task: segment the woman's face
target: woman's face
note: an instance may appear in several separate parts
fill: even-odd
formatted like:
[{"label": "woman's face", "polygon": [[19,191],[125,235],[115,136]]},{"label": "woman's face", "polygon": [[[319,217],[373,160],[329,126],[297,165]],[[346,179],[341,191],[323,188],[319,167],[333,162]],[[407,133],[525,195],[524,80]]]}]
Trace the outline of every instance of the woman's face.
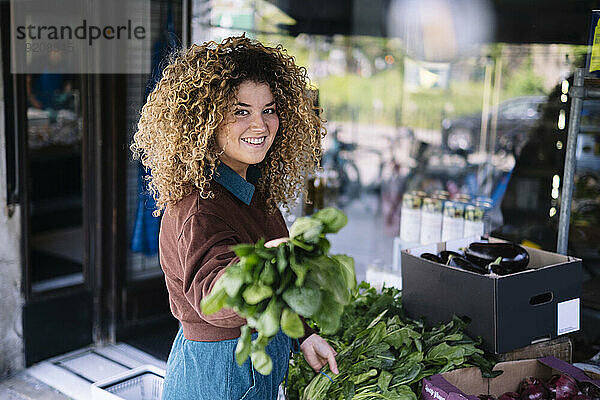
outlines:
[{"label": "woman's face", "polygon": [[231,113],[226,116],[225,120],[217,131],[217,145],[223,152],[219,159],[245,179],[248,165],[260,163],[265,157],[274,140],[279,127],[279,120],[273,95],[268,84],[245,81],[238,88],[236,102]]}]

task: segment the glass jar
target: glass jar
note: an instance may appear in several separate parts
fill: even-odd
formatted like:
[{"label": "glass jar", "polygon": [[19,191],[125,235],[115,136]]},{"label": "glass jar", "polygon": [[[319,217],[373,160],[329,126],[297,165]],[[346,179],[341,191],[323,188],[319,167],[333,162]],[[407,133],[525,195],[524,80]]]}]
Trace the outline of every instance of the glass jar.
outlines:
[{"label": "glass jar", "polygon": [[426,197],[422,199],[421,216],[421,227],[420,240],[421,244],[437,243],[441,241],[443,200],[436,197]]},{"label": "glass jar", "polygon": [[416,243],[420,243],[421,221],[421,212],[422,198],[417,194],[413,192],[403,194],[400,221],[400,238],[403,242]]}]

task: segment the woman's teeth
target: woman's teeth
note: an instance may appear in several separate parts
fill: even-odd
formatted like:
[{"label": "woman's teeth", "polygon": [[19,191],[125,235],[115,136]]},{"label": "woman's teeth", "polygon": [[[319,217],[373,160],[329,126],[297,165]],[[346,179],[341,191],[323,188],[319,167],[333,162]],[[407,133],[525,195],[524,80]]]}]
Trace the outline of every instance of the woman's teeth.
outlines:
[{"label": "woman's teeth", "polygon": [[265,141],[266,137],[262,137],[258,138],[242,138],[242,140],[248,143],[256,145],[261,144]]}]

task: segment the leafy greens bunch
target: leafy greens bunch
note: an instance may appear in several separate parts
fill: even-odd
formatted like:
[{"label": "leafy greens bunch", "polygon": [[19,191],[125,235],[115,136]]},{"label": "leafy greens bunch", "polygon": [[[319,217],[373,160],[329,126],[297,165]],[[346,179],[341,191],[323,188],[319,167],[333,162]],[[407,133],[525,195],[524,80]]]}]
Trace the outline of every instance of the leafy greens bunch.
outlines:
[{"label": "leafy greens bunch", "polygon": [[339,353],[336,358],[340,374],[328,377],[322,374],[315,375],[304,359],[296,358],[290,364],[290,386],[287,397],[292,400],[377,399],[400,400],[416,400],[420,392],[420,382],[422,378],[459,368],[474,366],[480,367],[484,376],[497,376],[500,372],[491,370],[495,363],[485,358],[481,349],[476,347],[480,344],[462,332],[468,323],[457,317],[447,323],[428,328],[420,321],[409,319],[404,315],[399,289],[385,288],[379,293],[363,281],[355,293],[352,303],[347,305],[338,335],[323,335]]},{"label": "leafy greens bunch", "polygon": [[[240,261],[228,267],[211,292],[201,303],[203,313],[210,315],[225,307],[231,308],[246,319],[247,324],[242,327],[236,350],[236,361],[240,366],[250,356],[254,368],[263,375],[271,374],[272,361],[264,348],[280,329],[291,338],[304,337],[304,326],[300,317],[310,317],[319,328],[322,334],[332,334],[338,329],[344,308],[350,301],[352,292],[356,287],[356,282],[353,259],[345,255],[329,255],[330,244],[326,237],[327,233],[337,233],[347,222],[346,214],[334,208],[326,208],[309,217],[298,218],[291,227],[289,240],[274,248],[266,248],[264,238],[255,244],[242,244],[232,247]],[[257,338],[252,340],[251,327],[258,332]]]}]

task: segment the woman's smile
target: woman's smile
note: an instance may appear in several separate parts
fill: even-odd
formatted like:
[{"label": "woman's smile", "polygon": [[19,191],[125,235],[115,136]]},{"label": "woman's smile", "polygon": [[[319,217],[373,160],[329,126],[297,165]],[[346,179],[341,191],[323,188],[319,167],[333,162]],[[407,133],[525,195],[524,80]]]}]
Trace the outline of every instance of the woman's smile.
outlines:
[{"label": "woman's smile", "polygon": [[259,137],[250,137],[242,138],[241,140],[243,141],[253,148],[262,147],[265,143],[266,136],[261,136]]}]

